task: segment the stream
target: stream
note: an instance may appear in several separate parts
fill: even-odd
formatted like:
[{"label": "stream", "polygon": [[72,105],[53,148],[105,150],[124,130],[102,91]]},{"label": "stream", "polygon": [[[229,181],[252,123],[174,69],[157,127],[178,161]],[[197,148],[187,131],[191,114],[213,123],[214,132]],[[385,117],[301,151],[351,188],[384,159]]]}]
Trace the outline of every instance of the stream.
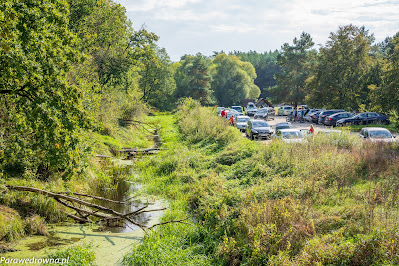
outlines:
[{"label": "stream", "polygon": [[[70,224],[60,225],[48,225],[49,236],[33,236],[20,240],[13,248],[18,251],[4,253],[0,255],[7,258],[42,258],[59,249],[63,249],[72,244],[85,243],[92,244],[96,257],[95,265],[117,265],[124,255],[129,252],[133,244],[140,242],[144,235],[144,231],[132,224],[126,224],[121,227],[102,227],[95,225],[86,225]],[[166,202],[150,198],[134,198],[134,205],[128,205],[102,202],[102,205],[123,213],[127,213],[149,204],[148,209],[158,209],[166,206]],[[140,190],[141,186],[136,185],[128,181],[124,181],[119,184],[116,192],[111,195],[99,195],[118,201],[130,201],[135,191]],[[158,223],[163,211],[143,213],[136,217],[135,221],[148,226]]]}]

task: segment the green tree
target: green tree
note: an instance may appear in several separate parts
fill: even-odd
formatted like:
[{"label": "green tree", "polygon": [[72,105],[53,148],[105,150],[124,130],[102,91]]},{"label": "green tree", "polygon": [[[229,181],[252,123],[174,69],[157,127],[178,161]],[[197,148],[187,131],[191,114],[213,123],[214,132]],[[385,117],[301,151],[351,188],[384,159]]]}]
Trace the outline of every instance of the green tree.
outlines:
[{"label": "green tree", "polygon": [[67,74],[70,68],[70,62],[74,61],[77,53],[73,47],[75,39],[68,28],[68,4],[66,0],[45,0],[41,1],[15,0],[8,0],[0,2],[0,66],[0,101],[1,147],[0,164],[7,174],[13,171],[22,172],[26,169],[36,170],[38,174],[46,177],[55,172],[61,172],[66,176],[79,164],[82,153],[79,144],[79,135],[81,128],[87,126],[86,113],[82,104],[82,97],[83,93],[78,87],[69,85]]},{"label": "green tree", "polygon": [[139,74],[140,74],[139,87],[142,94],[141,100],[155,107],[162,109],[171,109],[174,102],[173,93],[176,87],[173,75],[174,74],[172,65],[169,57],[163,48],[154,47],[148,51],[140,60],[141,64]]},{"label": "green tree", "polygon": [[277,57],[277,63],[281,68],[281,72],[276,74],[275,77],[279,85],[274,87],[270,90],[275,99],[276,102],[287,102],[292,103],[295,105],[304,102],[307,92],[305,88],[305,82],[311,74],[313,64],[316,53],[312,48],[314,43],[311,37],[308,33],[303,32],[299,39],[294,38],[292,46],[286,43],[282,46],[280,54]]},{"label": "green tree", "polygon": [[251,63],[241,61],[238,57],[222,53],[217,55],[214,59],[211,69],[212,77],[213,80],[211,86],[214,91],[215,97],[220,105],[229,106],[241,103],[242,99],[249,98],[257,98],[260,94],[260,89],[254,84],[254,80],[256,77],[256,73],[254,68]]},{"label": "green tree", "polygon": [[211,77],[210,72],[211,60],[202,55],[199,53],[195,56],[187,55],[182,58],[178,65],[175,76],[176,84],[175,98],[190,97],[201,102],[203,104],[207,104],[211,103],[211,99],[212,91],[210,88],[211,82]]},{"label": "green tree", "polygon": [[369,35],[368,31],[363,27],[357,27],[353,25],[340,27],[336,33],[331,33],[326,45],[320,49],[319,61],[313,77],[309,81],[309,88],[312,92],[309,101],[314,105],[323,106],[329,108],[337,108],[356,109],[368,107],[368,98],[369,90],[367,86],[374,82],[370,75],[374,67],[372,58],[370,55],[371,49],[371,45],[374,40],[373,35]]},{"label": "green tree", "polygon": [[271,51],[263,53],[258,53],[255,51],[251,51],[246,53],[234,51],[235,52],[231,54],[238,56],[242,61],[249,62],[254,66],[257,76],[254,82],[261,90],[261,94],[260,97],[265,98],[269,98],[271,97],[269,89],[277,85],[277,82],[274,76],[281,72],[281,68],[277,63],[277,56],[280,54],[277,50],[273,52]]},{"label": "green tree", "polygon": [[382,80],[381,84],[373,84],[368,87],[371,89],[371,98],[373,109],[377,111],[384,112],[396,111],[396,113],[399,113],[399,32],[394,37],[388,38],[385,42],[386,46],[383,50],[386,59],[382,75]]}]

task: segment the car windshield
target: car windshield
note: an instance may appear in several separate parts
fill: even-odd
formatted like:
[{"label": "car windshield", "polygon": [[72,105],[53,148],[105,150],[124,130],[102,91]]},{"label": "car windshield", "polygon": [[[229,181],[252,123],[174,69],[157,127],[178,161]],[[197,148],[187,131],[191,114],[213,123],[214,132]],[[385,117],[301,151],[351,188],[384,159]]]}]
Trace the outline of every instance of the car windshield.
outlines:
[{"label": "car windshield", "polygon": [[293,131],[289,132],[282,132],[281,134],[282,138],[286,139],[299,138],[303,138],[304,136],[301,132],[297,131]]},{"label": "car windshield", "polygon": [[256,121],[258,122],[253,122],[253,126],[254,128],[257,127],[269,127],[269,124],[268,123],[259,121],[260,122]]},{"label": "car windshield", "polygon": [[244,123],[249,121],[251,119],[249,118],[238,118],[237,122],[240,123]]},{"label": "car windshield", "polygon": [[280,126],[276,126],[276,130],[286,129],[290,129],[291,127],[288,125],[282,125]]},{"label": "car windshield", "polygon": [[261,110],[260,110],[256,113],[266,113],[268,111],[263,109]]},{"label": "car windshield", "polygon": [[390,132],[381,130],[382,131],[370,131],[369,134],[370,138],[392,138],[392,134],[391,136]]},{"label": "car windshield", "polygon": [[241,107],[237,106],[235,107],[233,107],[231,108],[237,111],[241,111],[240,112],[242,111]]}]

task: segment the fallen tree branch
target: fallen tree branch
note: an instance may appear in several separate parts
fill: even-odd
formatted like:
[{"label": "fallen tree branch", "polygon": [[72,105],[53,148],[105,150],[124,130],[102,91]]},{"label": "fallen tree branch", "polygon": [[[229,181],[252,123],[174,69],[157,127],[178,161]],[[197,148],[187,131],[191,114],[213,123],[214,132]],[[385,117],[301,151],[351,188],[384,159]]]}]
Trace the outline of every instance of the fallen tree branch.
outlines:
[{"label": "fallen tree branch", "polygon": [[65,195],[72,194],[78,196],[87,197],[95,199],[109,202],[119,204],[123,204],[130,205],[131,203],[132,202],[118,201],[109,199],[97,196],[85,194],[73,192],[74,193],[63,192],[59,192],[59,194],[67,194]]},{"label": "fallen tree branch", "polygon": [[[150,205],[147,205],[129,213],[125,214],[121,213],[109,208],[96,204],[85,201],[79,198],[66,195],[66,192],[56,193],[36,188],[23,186],[5,185],[7,189],[12,190],[31,192],[48,196],[53,198],[60,204],[72,210],[76,211],[79,216],[69,213],[63,210],[60,211],[72,219],[81,223],[87,223],[92,222],[90,216],[101,218],[101,221],[105,221],[109,224],[110,221],[122,221],[130,228],[126,221],[141,228],[142,230],[153,229],[154,227],[171,223],[180,223],[189,225],[193,224],[183,222],[189,218],[178,220],[172,220],[156,224],[148,228],[144,225],[134,221],[131,216],[136,216],[143,213],[166,210],[166,208],[153,209],[149,210],[144,210]],[[78,193],[70,193],[72,194],[89,197],[91,198],[104,200],[113,202],[113,201],[100,197]],[[84,209],[82,206],[95,209],[96,210]],[[74,202],[81,205],[79,207],[75,206]],[[123,202],[114,201],[116,203],[121,203]]]},{"label": "fallen tree branch", "polygon": [[133,224],[140,227],[141,229],[145,230],[146,226],[141,224],[134,221],[129,217],[121,213],[109,208],[107,208],[103,206],[88,202],[82,200],[78,198],[64,195],[63,194],[55,193],[44,190],[31,187],[19,186],[6,185],[7,188],[10,189],[14,190],[32,192],[41,194],[46,195],[55,199],[63,199],[71,202],[75,202],[85,206],[98,209],[104,212],[108,213],[126,220],[132,224]]}]

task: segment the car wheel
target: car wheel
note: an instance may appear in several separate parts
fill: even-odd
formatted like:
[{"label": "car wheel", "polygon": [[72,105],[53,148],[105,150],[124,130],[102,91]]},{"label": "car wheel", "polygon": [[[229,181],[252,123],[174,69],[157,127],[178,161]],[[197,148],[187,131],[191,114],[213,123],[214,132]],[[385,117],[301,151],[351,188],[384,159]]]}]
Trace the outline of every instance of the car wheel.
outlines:
[{"label": "car wheel", "polygon": [[255,140],[255,138],[251,133],[250,138],[251,140]]}]

